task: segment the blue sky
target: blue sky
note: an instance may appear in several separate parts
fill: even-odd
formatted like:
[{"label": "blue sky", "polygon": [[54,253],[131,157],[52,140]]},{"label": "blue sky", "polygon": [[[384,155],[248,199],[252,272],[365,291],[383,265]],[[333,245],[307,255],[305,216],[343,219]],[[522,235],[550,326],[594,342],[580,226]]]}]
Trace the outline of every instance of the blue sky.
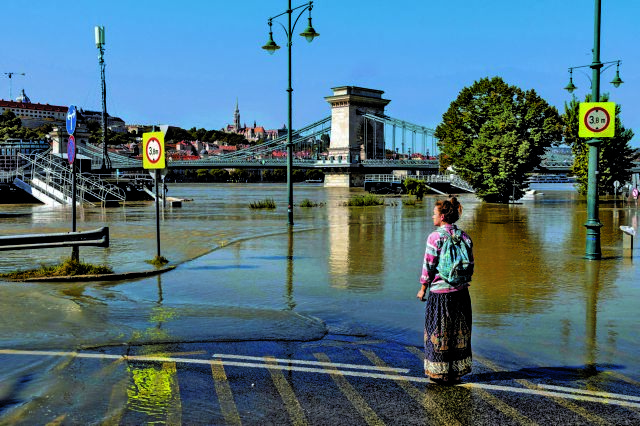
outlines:
[{"label": "blue sky", "polygon": [[[106,27],[107,112],[123,118],[128,123],[161,124],[218,129],[231,122],[237,98],[243,122],[252,125],[254,121],[268,128],[280,127],[287,119],[287,60],[284,32],[274,24],[274,39],[283,48],[271,56],[261,49],[268,37],[267,19],[286,10],[286,0],[128,1],[121,0],[64,2],[3,0],[2,11],[4,25],[0,26],[0,98],[9,99],[10,84],[3,72],[26,72],[26,76],[13,76],[12,83],[14,99],[23,87],[34,102],[62,105],[74,104],[85,109],[101,110],[99,70],[94,39],[94,25]],[[592,63],[594,2],[590,0],[485,1],[463,0],[459,2],[316,0],[312,14],[313,24],[320,36],[310,44],[297,35],[306,27],[306,13],[296,27],[293,49],[293,127],[301,127],[331,114],[324,97],[332,94],[331,87],[353,85],[383,90],[390,101],[386,111],[390,116],[434,128],[459,91],[482,77],[501,76],[507,83],[534,90],[562,112],[569,95],[563,88],[568,82],[568,67]],[[623,124],[637,132],[632,145],[640,147],[640,54],[639,0],[602,0],[601,61],[622,60],[620,74],[625,83],[616,90],[608,82],[615,76],[615,66],[603,73],[601,88],[611,94],[611,100],[621,104]],[[590,69],[573,73],[579,99],[590,92]]]}]

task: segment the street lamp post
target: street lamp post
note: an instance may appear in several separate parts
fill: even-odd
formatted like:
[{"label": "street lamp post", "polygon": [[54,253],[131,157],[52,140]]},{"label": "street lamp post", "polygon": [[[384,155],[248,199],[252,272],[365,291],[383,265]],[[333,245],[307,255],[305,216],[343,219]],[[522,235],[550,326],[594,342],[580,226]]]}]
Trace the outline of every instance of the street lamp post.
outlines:
[{"label": "street lamp post", "polygon": [[[587,221],[584,226],[587,228],[585,257],[590,260],[597,260],[601,258],[601,246],[600,229],[603,225],[599,220],[598,179],[598,167],[599,147],[602,141],[598,139],[592,139],[587,142],[589,146],[588,169],[587,212]],[[600,63],[600,41],[601,19],[601,0],[595,0],[594,38],[593,55],[593,60],[591,64],[582,66],[569,68],[570,76],[569,84],[564,88],[571,94],[577,87],[573,84],[572,77],[573,69],[585,67],[590,67],[592,71],[591,85],[592,91],[592,102],[600,102],[600,74],[604,65],[610,64],[607,68],[616,63],[617,67],[616,75],[611,83],[618,88],[623,82],[619,76],[619,68],[620,60]]]},{"label": "street lamp post", "polygon": [[103,26],[95,26],[95,42],[99,52],[99,61],[101,73],[101,84],[102,106],[102,132],[103,156],[101,169],[105,172],[111,168],[110,160],[108,156],[107,145],[107,123],[106,100],[105,64],[104,59],[105,31]]},{"label": "street lamp post", "polygon": [[[266,50],[271,54],[280,48],[273,39],[272,30],[272,20],[286,14],[288,15],[288,26],[286,27],[277,21],[281,25],[285,32],[287,38],[288,56],[288,117],[287,140],[287,181],[288,203],[288,225],[292,226],[294,224],[293,217],[293,183],[292,179],[293,159],[292,126],[292,59],[291,61],[292,32],[303,13],[307,10],[309,11],[308,26],[300,35],[310,42],[319,35],[312,26],[311,11],[313,7],[313,2],[311,1],[305,4],[292,8],[291,4],[291,0],[288,0],[288,7],[286,11],[279,14],[268,19],[269,31],[269,40],[262,48]],[[292,26],[292,12],[302,9],[297,17]]]}]

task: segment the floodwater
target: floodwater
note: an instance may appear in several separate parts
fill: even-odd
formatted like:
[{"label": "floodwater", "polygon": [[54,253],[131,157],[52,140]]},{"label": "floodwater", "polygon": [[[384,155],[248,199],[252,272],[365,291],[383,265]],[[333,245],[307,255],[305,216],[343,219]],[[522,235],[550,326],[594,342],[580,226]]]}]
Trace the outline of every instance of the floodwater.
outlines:
[{"label": "floodwater", "polygon": [[[415,298],[426,236],[433,228],[431,217],[435,197],[429,196],[415,206],[404,206],[400,198],[387,198],[385,207],[347,207],[342,204],[351,196],[363,193],[361,189],[327,188],[312,183],[294,186],[295,204],[307,198],[321,205],[311,208],[294,207],[295,223],[293,232],[287,232],[286,186],[270,184],[170,184],[168,195],[188,199],[180,208],[166,207],[161,213],[161,254],[178,266],[174,271],[147,278],[120,282],[36,283],[0,282],[0,348],[71,350],[129,343],[241,340],[314,340],[327,333],[370,337],[420,347],[424,305]],[[640,381],[640,369],[637,302],[640,298],[639,240],[632,251],[624,250],[621,224],[638,228],[639,210],[633,205],[602,199],[600,209],[603,261],[584,260],[586,202],[567,186],[536,187],[545,194],[535,200],[509,205],[484,204],[469,194],[459,196],[465,211],[458,225],[469,233],[475,243],[476,270],[471,288],[474,318],[473,351],[487,358],[499,359],[515,370],[540,365],[556,367],[607,366]],[[78,230],[110,226],[110,248],[80,248],[80,258],[91,263],[109,264],[116,272],[153,270],[145,261],[157,253],[154,204],[138,203],[116,208],[86,208],[78,210]],[[0,205],[0,235],[65,232],[71,228],[71,209],[26,205]],[[35,267],[43,263],[54,263],[70,255],[71,249],[1,252],[0,271]],[[36,365],[24,365],[25,359],[0,365],[0,381],[7,383]],[[248,203],[273,197],[278,207],[274,210],[251,210]]]}]

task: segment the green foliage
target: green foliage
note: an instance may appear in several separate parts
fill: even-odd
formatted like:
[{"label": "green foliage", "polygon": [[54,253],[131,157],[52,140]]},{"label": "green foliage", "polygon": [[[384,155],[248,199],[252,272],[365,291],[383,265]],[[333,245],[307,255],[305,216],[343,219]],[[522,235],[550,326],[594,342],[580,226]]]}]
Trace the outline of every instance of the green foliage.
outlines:
[{"label": "green foliage", "polygon": [[324,180],[324,173],[322,170],[316,169],[308,169],[305,174],[305,180]]},{"label": "green foliage", "polygon": [[402,204],[406,206],[413,206],[417,205],[417,200],[415,197],[411,196],[412,197],[404,198],[402,200]]},{"label": "green foliage", "polygon": [[409,178],[404,180],[403,184],[405,188],[407,194],[416,196],[417,200],[422,200],[424,195],[427,191],[427,187],[426,183],[422,180],[413,179]]},{"label": "green foliage", "polygon": [[17,280],[22,280],[31,278],[50,277],[75,276],[80,275],[91,275],[110,274],[114,272],[106,265],[95,265],[84,263],[70,258],[65,260],[61,264],[49,266],[43,265],[37,269],[18,271],[0,274],[0,277]]},{"label": "green foliage", "polygon": [[379,197],[372,194],[368,194],[363,196],[356,196],[349,199],[344,205],[349,206],[376,206],[383,205],[384,201]]},{"label": "green foliage", "polygon": [[153,259],[149,260],[146,260],[145,262],[159,268],[169,263],[169,260],[163,256],[160,256],[156,255]]},{"label": "green foliage", "polygon": [[274,209],[276,208],[276,204],[274,200],[270,198],[254,202],[251,202],[249,206],[252,209]]},{"label": "green foliage", "polygon": [[230,178],[230,174],[227,170],[223,169],[211,169],[210,171],[209,169],[209,174],[213,182],[227,182]]},{"label": "green foliage", "polygon": [[508,85],[499,77],[482,79],[463,89],[444,114],[442,122],[436,129],[435,135],[439,140],[438,145],[441,151],[440,163],[443,169],[451,166],[455,172],[472,186],[480,198],[489,202],[507,203],[513,193],[516,199],[521,197],[526,189],[527,174],[539,165],[546,148],[559,141],[562,133],[562,122],[557,110],[537,95],[534,90],[524,91],[517,87]]},{"label": "green foliage", "polygon": [[[598,193],[613,192],[613,182],[618,181],[622,183],[629,180],[632,165],[633,149],[628,145],[634,135],[633,131],[624,127],[620,117],[621,109],[620,105],[616,103],[615,132],[615,137],[609,138],[601,138],[602,142],[599,147],[598,170]],[[586,142],[591,138],[582,138],[578,137],[579,129],[579,103],[575,97],[569,103],[565,103],[565,110],[562,117],[564,121],[564,142],[570,146],[574,155],[574,162],[572,166],[572,174],[576,177],[578,193],[587,194],[588,178],[588,167],[589,147]],[[600,100],[604,102],[608,100],[608,95],[604,94]],[[586,95],[585,102],[591,102],[591,95]]]},{"label": "green foliage", "polygon": [[314,201],[305,198],[300,204],[300,207],[315,207],[319,206],[319,204],[314,202]]},{"label": "green foliage", "polygon": [[11,110],[5,110],[0,116],[0,141],[10,139],[35,140],[43,140],[52,129],[52,125],[48,123],[34,129],[27,128],[22,126],[22,122]]}]

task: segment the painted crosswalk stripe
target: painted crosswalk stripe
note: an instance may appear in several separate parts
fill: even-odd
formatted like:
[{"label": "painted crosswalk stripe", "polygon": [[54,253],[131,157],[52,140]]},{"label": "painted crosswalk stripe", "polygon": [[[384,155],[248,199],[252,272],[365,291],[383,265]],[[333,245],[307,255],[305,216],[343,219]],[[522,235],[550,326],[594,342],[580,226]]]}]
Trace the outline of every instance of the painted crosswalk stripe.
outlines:
[{"label": "painted crosswalk stripe", "polygon": [[343,372],[334,367],[331,366],[331,362],[327,355],[322,353],[315,353],[314,356],[328,365],[325,368],[341,391],[349,400],[364,419],[368,425],[373,426],[384,425],[384,423],[373,410],[372,410],[364,399],[343,376]]},{"label": "painted crosswalk stripe", "polygon": [[[78,358],[109,359],[121,359],[125,361],[136,362],[162,363],[166,362],[209,365],[222,362],[224,366],[231,366],[247,368],[277,369],[287,371],[292,371],[312,373],[332,374],[334,369],[318,368],[288,365],[202,359],[127,355],[116,355],[97,353],[86,353],[55,351],[44,351],[0,349],[0,354],[11,355],[46,356],[74,356]],[[553,397],[556,402],[564,402],[560,399],[570,399],[582,401],[597,402],[609,405],[614,405],[632,408],[640,408],[640,403],[618,399],[581,395],[564,392],[545,391],[539,388],[533,383],[527,381],[528,388],[505,386],[499,386],[482,383],[468,383],[457,385],[465,387],[525,394]],[[335,370],[343,376],[354,376],[373,379],[394,380],[405,380],[416,383],[429,383],[428,378],[395,374],[370,373],[362,371],[346,370]],[[576,407],[584,411],[581,407]]]},{"label": "painted crosswalk stripe", "polygon": [[[280,369],[268,369],[269,372],[275,385],[285,404],[286,409],[290,416],[291,422],[294,426],[306,426],[308,423],[303,410],[291,386]],[[271,357],[264,357],[264,359],[267,363],[276,364],[276,359]]]},{"label": "painted crosswalk stripe", "polygon": [[231,425],[241,425],[240,417],[236,407],[232,392],[222,363],[218,361],[211,363],[212,374],[214,381],[214,385],[220,406],[222,414],[225,419],[226,424]]},{"label": "painted crosswalk stripe", "polygon": [[[497,398],[490,393],[483,389],[475,388],[479,396],[507,416],[518,422],[520,424],[530,426],[535,426],[538,424],[518,411],[516,408],[512,407],[503,401]],[[409,346],[405,348],[412,353],[422,362],[424,359],[424,353],[415,347]]]},{"label": "painted crosswalk stripe", "polygon": [[[435,416],[438,424],[455,425],[459,425],[462,424],[449,413],[445,412],[439,408],[437,403],[429,393],[422,391],[405,379],[400,379],[395,382],[410,396],[419,404],[422,405],[426,412]],[[385,365],[384,361],[377,356],[373,351],[361,350],[361,353],[371,361],[375,366],[383,366]]]},{"label": "painted crosswalk stripe", "polygon": [[[271,360],[281,363],[287,363],[303,365],[309,365],[335,367],[352,369],[356,370],[360,369],[365,370],[386,371],[400,373],[407,373],[411,370],[403,368],[385,367],[366,365],[353,364],[335,363],[328,363],[317,361],[300,360],[277,358],[268,358]],[[212,358],[235,359],[259,361],[264,361],[265,357],[250,356],[230,354],[213,354]]]},{"label": "painted crosswalk stripe", "polygon": [[623,395],[600,391],[595,391],[573,388],[553,385],[539,384],[538,387],[548,389],[564,392],[572,393],[581,394],[600,397],[605,398],[609,398],[640,402],[640,397],[636,396]]}]

